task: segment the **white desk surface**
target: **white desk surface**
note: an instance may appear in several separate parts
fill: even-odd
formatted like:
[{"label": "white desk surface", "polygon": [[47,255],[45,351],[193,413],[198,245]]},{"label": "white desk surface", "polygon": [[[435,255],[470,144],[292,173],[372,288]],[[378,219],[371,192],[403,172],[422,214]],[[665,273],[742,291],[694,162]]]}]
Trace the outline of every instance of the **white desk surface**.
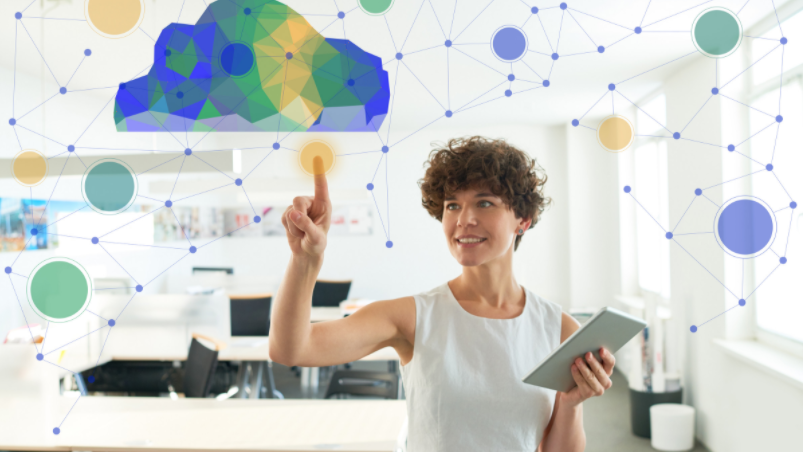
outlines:
[{"label": "white desk surface", "polygon": [[[240,400],[188,399],[113,397],[83,397],[75,403],[74,397],[57,397],[53,414],[55,425],[42,418],[41,402],[29,399],[6,397],[0,399],[0,424],[4,433],[0,436],[0,449],[63,451],[71,450],[92,451],[141,451],[205,452],[230,450],[287,452],[331,450],[361,452],[392,452],[405,434],[406,410],[405,401],[387,400]],[[74,408],[62,425],[58,436],[52,434],[52,428],[64,419],[74,402]]]}]

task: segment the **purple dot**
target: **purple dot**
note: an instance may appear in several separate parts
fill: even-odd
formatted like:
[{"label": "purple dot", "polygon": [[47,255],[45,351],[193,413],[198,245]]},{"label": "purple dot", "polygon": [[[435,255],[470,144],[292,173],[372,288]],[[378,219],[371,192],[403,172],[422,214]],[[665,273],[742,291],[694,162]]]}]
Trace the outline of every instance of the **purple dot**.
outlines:
[{"label": "purple dot", "polygon": [[190,148],[186,148],[184,151],[185,155],[189,156],[190,155],[192,154],[192,150]]},{"label": "purple dot", "polygon": [[273,143],[272,147],[274,150],[278,150],[280,148],[280,144],[277,142],[275,143]]},{"label": "purple dot", "polygon": [[740,306],[745,306],[746,302],[746,300],[744,299],[740,299],[739,302],[738,302]]},{"label": "purple dot", "polygon": [[512,95],[512,91],[510,90],[505,90],[505,93],[504,93],[506,97],[511,97]]},{"label": "purple dot", "polygon": [[189,249],[190,253],[194,253],[193,254],[197,252],[197,248],[195,246],[191,246]]},{"label": "purple dot", "polygon": [[53,430],[54,435],[59,435],[61,431],[59,427],[55,427]]},{"label": "purple dot", "polygon": [[127,83],[121,83],[120,82],[119,87],[121,90],[125,90],[127,85],[125,84]]},{"label": "purple dot", "polygon": [[733,144],[729,144],[727,148],[729,152],[733,152],[735,150],[735,146]]},{"label": "purple dot", "polygon": [[90,375],[87,379],[88,383],[93,384],[95,381],[95,377]]},{"label": "purple dot", "polygon": [[693,333],[696,333],[698,329],[697,326],[693,325],[690,327],[690,331]]},{"label": "purple dot", "polygon": [[608,85],[608,89],[611,91],[614,91],[615,89],[615,84],[611,83]]},{"label": "purple dot", "polygon": [[719,89],[715,87],[711,89],[711,92],[713,95],[717,95],[719,93]]},{"label": "purple dot", "polygon": [[788,40],[786,37],[782,37],[780,40],[781,44],[783,45],[787,44]]},{"label": "purple dot", "polygon": [[347,81],[347,85],[350,86],[354,86],[355,82],[353,79],[350,79]]},{"label": "purple dot", "polygon": [[165,200],[165,205],[167,208],[171,208],[173,204],[172,201],[168,200],[166,202]]},{"label": "purple dot", "polygon": [[37,353],[36,358],[38,361],[42,361],[44,359],[44,355],[41,353]]},{"label": "purple dot", "polygon": [[168,57],[171,56],[171,52],[172,53],[170,49],[165,49],[164,54],[164,56]]},{"label": "purple dot", "polygon": [[779,261],[782,264],[786,264],[787,262],[787,258],[785,257],[781,257]]},{"label": "purple dot", "polygon": [[73,145],[68,145],[67,148],[68,152],[74,152],[75,150],[75,146]]},{"label": "purple dot", "polygon": [[84,51],[84,55],[87,56],[91,56],[92,52],[90,49],[87,49]]},{"label": "purple dot", "polygon": [[245,15],[250,15],[251,13],[251,9],[249,8],[245,8],[243,12],[244,12]]},{"label": "purple dot", "polygon": [[531,13],[533,14],[537,14],[539,10],[537,7],[532,7],[531,9]]},{"label": "purple dot", "polygon": [[388,153],[389,151],[389,147],[387,146],[382,146],[381,151],[384,153]]},{"label": "purple dot", "polygon": [[289,60],[292,59],[294,56],[292,52],[287,52],[285,56],[287,57],[285,58]]},{"label": "purple dot", "polygon": [[22,18],[22,13],[20,12],[16,12],[15,14],[15,18],[19,20],[20,19]]},{"label": "purple dot", "polygon": [[509,81],[514,81],[515,79],[515,75],[513,74],[509,74],[507,78],[508,78]]},{"label": "purple dot", "polygon": [[66,87],[61,87],[59,90],[60,94],[64,95],[65,93],[66,95],[67,91]]},{"label": "purple dot", "polygon": [[766,170],[768,171],[772,171],[774,167],[773,166],[772,164],[767,164],[766,166]]},{"label": "purple dot", "polygon": [[16,119],[12,118],[10,118],[8,122],[9,122],[9,125],[14,126],[16,123]]},{"label": "purple dot", "polygon": [[554,60],[558,60],[559,58],[559,57],[558,53],[552,53],[551,58]]},{"label": "purple dot", "polygon": [[372,183],[368,183],[366,187],[369,190],[373,190],[374,186]]},{"label": "purple dot", "polygon": [[31,234],[33,235],[37,235],[38,233],[38,229],[36,228],[32,228],[31,230]]},{"label": "purple dot", "polygon": [[403,54],[399,52],[400,53],[396,53],[395,57],[397,60],[401,60],[403,58]]},{"label": "purple dot", "polygon": [[597,49],[599,53],[604,53],[605,49],[605,47],[603,46],[599,46],[598,49]]},{"label": "purple dot", "polygon": [[777,115],[776,117],[776,121],[779,123],[783,121],[783,119],[782,115]]},{"label": "purple dot", "polygon": [[752,255],[761,251],[768,245],[774,234],[774,226],[771,212],[762,204],[752,199],[739,199],[729,204],[723,208],[715,225],[715,232],[720,243],[728,250],[733,253],[746,256]]},{"label": "purple dot", "polygon": [[567,3],[564,2],[560,4],[560,8],[563,10],[566,10],[567,8]]},{"label": "purple dot", "polygon": [[93,237],[92,236],[91,241],[94,244],[98,244],[99,242],[99,241],[98,237]]},{"label": "purple dot", "polygon": [[12,268],[10,266],[6,266],[4,270],[6,274],[10,274],[12,272]]},{"label": "purple dot", "polygon": [[143,290],[143,286],[138,284],[135,288],[136,291],[138,292],[142,292]]},{"label": "purple dot", "polygon": [[254,216],[253,221],[256,223],[260,223],[261,221],[261,217],[257,215],[258,216]]},{"label": "purple dot", "polygon": [[680,139],[681,136],[679,132],[676,132],[672,134],[673,138],[677,140]]},{"label": "purple dot", "polygon": [[548,80],[543,80],[542,82],[542,86],[545,87],[549,87],[550,85],[550,81]]},{"label": "purple dot", "polygon": [[789,203],[789,205],[791,209],[795,209],[797,207],[797,203],[793,201]]},{"label": "purple dot", "polygon": [[184,97],[184,93],[182,91],[178,91],[176,94],[176,96],[178,99],[182,99]]},{"label": "purple dot", "polygon": [[624,190],[625,193],[630,193],[631,191],[631,187],[628,185],[626,185],[623,190]]},{"label": "purple dot", "polygon": [[337,17],[340,19],[344,19],[345,15],[345,13],[341,11],[339,13],[338,11]]},{"label": "purple dot", "polygon": [[110,327],[114,327],[116,323],[114,319],[110,319],[109,321],[108,319],[108,324]]},{"label": "purple dot", "polygon": [[447,47],[451,47],[452,45],[452,41],[450,40],[446,40],[444,44]]},{"label": "purple dot", "polygon": [[571,123],[573,125],[571,126],[577,127],[579,124],[579,120],[575,119],[573,119]]},{"label": "purple dot", "polygon": [[241,186],[242,184],[242,179],[238,178],[235,180],[235,184],[238,186]]},{"label": "purple dot", "polygon": [[634,31],[636,34],[640,34],[642,32],[642,28],[640,27],[636,27],[634,30]]},{"label": "purple dot", "polygon": [[445,116],[448,118],[451,118],[453,114],[454,113],[450,110],[448,110],[445,112]]},{"label": "purple dot", "polygon": [[501,60],[508,62],[516,61],[523,57],[527,50],[528,45],[526,36],[522,30],[514,26],[506,26],[497,30],[493,35],[491,39],[491,47],[495,56]]},{"label": "purple dot", "polygon": [[668,239],[672,239],[673,237],[673,233],[671,232],[666,232],[665,237]]},{"label": "purple dot", "polygon": [[698,189],[695,189],[694,194],[698,196],[702,195],[702,190],[700,188],[696,188]]},{"label": "purple dot", "polygon": [[385,245],[386,245],[387,248],[392,248],[393,246],[393,242],[388,240]]}]

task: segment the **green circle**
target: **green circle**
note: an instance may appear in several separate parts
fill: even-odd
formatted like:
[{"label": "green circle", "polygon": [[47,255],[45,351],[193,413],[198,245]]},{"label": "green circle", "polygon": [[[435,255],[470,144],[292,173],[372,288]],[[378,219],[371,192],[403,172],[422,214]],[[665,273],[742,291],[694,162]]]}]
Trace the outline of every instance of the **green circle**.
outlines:
[{"label": "green circle", "polygon": [[394,0],[359,0],[359,6],[367,13],[373,15],[382,15],[386,13],[392,6]]},{"label": "green circle", "polygon": [[28,289],[28,295],[29,301],[36,312],[48,320],[58,322],[64,322],[76,317],[85,309],[90,298],[90,285],[86,273],[75,264],[65,259],[52,259],[38,266],[29,278]]},{"label": "green circle", "polygon": [[83,189],[86,200],[94,210],[104,213],[117,213],[128,207],[133,201],[136,194],[136,181],[131,171],[123,163],[113,160],[105,160],[90,167],[84,178]]},{"label": "green circle", "polygon": [[721,9],[711,9],[702,13],[695,22],[693,32],[693,36],[695,44],[700,51],[709,56],[716,57],[726,56],[735,51],[741,40],[741,27],[737,18],[731,12]]}]

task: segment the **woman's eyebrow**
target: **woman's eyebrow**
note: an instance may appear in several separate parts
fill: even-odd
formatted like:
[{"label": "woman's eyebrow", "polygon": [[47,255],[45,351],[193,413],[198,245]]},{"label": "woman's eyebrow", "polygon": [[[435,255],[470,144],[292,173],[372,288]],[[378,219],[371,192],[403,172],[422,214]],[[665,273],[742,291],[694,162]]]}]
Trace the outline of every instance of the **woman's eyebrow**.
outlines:
[{"label": "woman's eyebrow", "polygon": [[[492,193],[479,193],[475,195],[475,198],[486,197],[496,197],[496,195]],[[450,197],[443,199],[446,201],[452,201],[457,199],[454,197]]]}]

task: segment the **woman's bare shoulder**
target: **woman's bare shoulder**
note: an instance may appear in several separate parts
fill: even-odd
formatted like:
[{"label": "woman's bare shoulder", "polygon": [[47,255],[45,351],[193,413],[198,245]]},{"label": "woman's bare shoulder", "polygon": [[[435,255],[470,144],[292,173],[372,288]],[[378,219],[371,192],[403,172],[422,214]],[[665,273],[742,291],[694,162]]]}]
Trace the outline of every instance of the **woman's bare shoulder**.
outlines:
[{"label": "woman's bare shoulder", "polygon": [[580,328],[580,323],[573,317],[565,312],[562,312],[561,319],[561,337],[560,342],[563,342],[576,331]]}]

